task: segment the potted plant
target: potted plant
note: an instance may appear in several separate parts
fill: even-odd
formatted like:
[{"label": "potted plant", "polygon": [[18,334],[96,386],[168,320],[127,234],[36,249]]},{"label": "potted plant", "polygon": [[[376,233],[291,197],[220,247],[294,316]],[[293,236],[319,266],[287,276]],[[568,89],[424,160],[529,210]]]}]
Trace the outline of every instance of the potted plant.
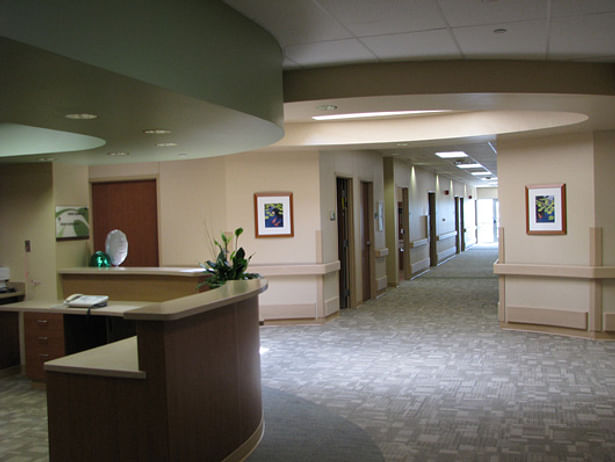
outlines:
[{"label": "potted plant", "polygon": [[213,243],[218,250],[218,254],[215,261],[207,260],[204,264],[200,262],[200,266],[204,268],[206,276],[206,280],[199,284],[199,288],[206,286],[210,288],[214,288],[221,287],[227,280],[243,280],[259,278],[261,276],[256,273],[248,273],[247,268],[252,256],[246,258],[246,254],[243,248],[238,246],[238,238],[243,232],[243,228],[240,227],[235,230],[233,234],[235,238],[235,249],[229,253],[229,245],[233,239],[223,232],[221,235],[221,242],[214,240]]}]

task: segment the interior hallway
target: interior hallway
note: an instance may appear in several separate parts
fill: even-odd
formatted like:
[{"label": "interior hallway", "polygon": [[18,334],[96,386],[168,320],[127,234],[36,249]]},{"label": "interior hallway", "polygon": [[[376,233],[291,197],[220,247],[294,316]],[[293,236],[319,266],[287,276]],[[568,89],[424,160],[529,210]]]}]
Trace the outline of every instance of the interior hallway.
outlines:
[{"label": "interior hallway", "polygon": [[[511,461],[612,460],[615,456],[615,343],[530,333],[501,331],[496,318],[497,282],[490,269],[498,250],[494,247],[475,247],[412,281],[407,281],[357,309],[343,311],[340,316],[323,325],[266,326],[261,329],[263,385],[266,427],[265,437],[249,461],[420,461],[443,460]],[[25,462],[46,460],[46,425],[44,392],[30,389],[27,379],[12,377],[0,379],[0,461]]]},{"label": "interior hallway", "polygon": [[[293,394],[329,409],[365,430],[387,461],[473,460],[486,461],[546,461],[615,460],[615,343],[501,330],[497,320],[497,278],[493,276],[491,265],[497,257],[497,247],[492,245],[473,248],[412,281],[406,281],[380,298],[353,310],[344,310],[338,318],[322,326],[274,326],[261,329],[262,346],[269,350],[262,355],[263,385]],[[291,460],[311,460],[307,457]]]}]

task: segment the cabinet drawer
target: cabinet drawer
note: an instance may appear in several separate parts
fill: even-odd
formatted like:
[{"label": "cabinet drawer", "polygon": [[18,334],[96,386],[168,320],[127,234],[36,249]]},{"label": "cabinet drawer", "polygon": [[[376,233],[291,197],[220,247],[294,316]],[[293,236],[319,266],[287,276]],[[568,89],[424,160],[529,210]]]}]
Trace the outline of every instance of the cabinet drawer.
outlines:
[{"label": "cabinet drawer", "polygon": [[54,359],[65,355],[63,315],[55,313],[24,313],[24,326],[26,357],[26,373],[29,378],[33,380],[45,380],[45,375],[43,366],[44,362]]},{"label": "cabinet drawer", "polygon": [[63,315],[56,313],[24,313],[24,328],[26,336],[49,335],[52,333],[63,336]]}]

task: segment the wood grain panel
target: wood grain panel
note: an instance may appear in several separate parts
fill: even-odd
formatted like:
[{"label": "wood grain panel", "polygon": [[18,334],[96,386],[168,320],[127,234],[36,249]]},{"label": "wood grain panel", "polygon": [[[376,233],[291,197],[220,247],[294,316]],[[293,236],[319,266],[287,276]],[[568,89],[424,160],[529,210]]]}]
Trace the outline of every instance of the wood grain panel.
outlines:
[{"label": "wood grain panel", "polygon": [[93,233],[95,250],[105,250],[105,242],[107,234],[114,229],[118,229],[126,234],[128,242],[128,256],[122,265],[130,267],[151,266],[155,267],[159,265],[158,256],[157,194],[156,189],[156,180],[148,180],[115,182],[93,183],[92,188]]}]

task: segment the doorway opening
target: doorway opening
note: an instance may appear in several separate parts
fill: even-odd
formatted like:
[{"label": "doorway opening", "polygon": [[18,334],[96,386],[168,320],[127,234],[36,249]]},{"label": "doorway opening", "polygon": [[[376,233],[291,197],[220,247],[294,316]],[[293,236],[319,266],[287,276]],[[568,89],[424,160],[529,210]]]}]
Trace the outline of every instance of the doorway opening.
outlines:
[{"label": "doorway opening", "polygon": [[336,179],[337,195],[337,221],[338,243],[338,258],[340,262],[340,270],[338,274],[339,280],[339,290],[340,310],[354,306],[351,286],[352,276],[352,254],[351,249],[353,248],[352,215],[352,179],[339,177]]},{"label": "doorway opening", "polygon": [[374,218],[373,195],[373,183],[361,181],[361,194],[360,227],[362,286],[362,301],[366,301],[372,298],[376,292],[374,275],[375,273],[375,267],[374,248],[373,244],[374,238]]},{"label": "doorway opening", "polygon": [[490,244],[498,242],[499,214],[499,203],[498,199],[479,199],[476,201],[477,213],[477,243],[482,244]]},{"label": "doorway opening", "polygon": [[435,192],[428,192],[428,224],[429,228],[428,232],[429,240],[429,244],[430,266],[437,266],[438,262],[437,243],[437,229],[436,206],[436,199]]},{"label": "doorway opening", "polygon": [[410,250],[409,235],[409,195],[407,186],[397,189],[398,199],[397,205],[398,213],[398,257],[399,281],[401,281],[409,278],[411,274],[410,265],[409,248]]}]

